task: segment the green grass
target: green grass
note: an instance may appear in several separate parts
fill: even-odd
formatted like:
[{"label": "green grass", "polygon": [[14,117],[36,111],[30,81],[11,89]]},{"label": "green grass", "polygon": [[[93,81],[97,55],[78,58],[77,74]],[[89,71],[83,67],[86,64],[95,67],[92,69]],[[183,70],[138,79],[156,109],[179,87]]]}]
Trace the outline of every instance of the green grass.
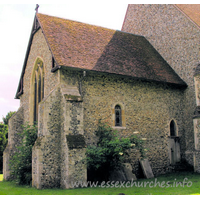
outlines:
[{"label": "green grass", "polygon": [[[176,173],[165,175],[160,176],[156,178],[150,179],[138,179],[136,182],[138,186],[138,182],[141,187],[138,187],[135,186],[127,188],[125,187],[101,188],[101,187],[69,189],[44,189],[40,190],[27,186],[19,186],[12,182],[4,181],[0,182],[0,195],[116,195],[120,193],[123,193],[127,195],[151,195],[149,194],[156,195],[200,195],[200,174],[189,172],[184,172],[180,173]],[[179,186],[175,186],[178,182],[182,183],[185,178],[187,178],[186,185],[183,187]],[[163,181],[163,186],[158,184],[154,188],[155,180],[161,184]],[[150,188],[148,183],[144,188],[144,184],[152,181],[150,186],[154,186]],[[4,177],[0,174],[0,180]],[[167,184],[168,180],[170,182],[168,186]],[[187,187],[190,186],[192,187]]]}]

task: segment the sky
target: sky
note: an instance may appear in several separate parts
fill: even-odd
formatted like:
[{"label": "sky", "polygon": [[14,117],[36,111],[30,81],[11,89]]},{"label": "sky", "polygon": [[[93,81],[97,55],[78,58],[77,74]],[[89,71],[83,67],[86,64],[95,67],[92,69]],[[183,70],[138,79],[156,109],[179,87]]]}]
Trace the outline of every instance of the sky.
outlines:
[{"label": "sky", "polygon": [[[9,111],[17,111],[20,105],[20,101],[14,98],[17,90],[26,52],[27,47],[35,14],[36,3],[40,5],[38,12],[41,13],[87,23],[117,30],[121,30],[121,29],[126,12],[128,3],[136,3],[139,1],[130,1],[124,0],[120,1],[114,0],[103,0],[99,1],[79,0],[55,0],[56,4],[49,4],[53,1],[42,1],[34,3],[33,1],[11,1],[7,0],[4,4],[4,2],[0,3],[0,54],[1,58],[0,69],[0,122],[2,121],[2,117],[6,115]],[[140,3],[152,3],[147,1],[140,1]],[[172,4],[176,2],[168,2]],[[169,3],[167,2],[162,2],[163,3]],[[20,2],[17,4],[13,3]],[[153,3],[158,3],[154,1]],[[29,4],[25,3],[29,2]]]}]

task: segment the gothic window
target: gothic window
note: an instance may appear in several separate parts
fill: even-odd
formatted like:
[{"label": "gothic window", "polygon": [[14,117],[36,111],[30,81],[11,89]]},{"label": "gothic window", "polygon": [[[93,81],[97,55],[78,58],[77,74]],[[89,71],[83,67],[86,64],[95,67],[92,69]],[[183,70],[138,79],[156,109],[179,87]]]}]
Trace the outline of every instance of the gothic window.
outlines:
[{"label": "gothic window", "polygon": [[121,107],[118,105],[116,105],[115,108],[115,126],[122,126],[122,120]]},{"label": "gothic window", "polygon": [[37,106],[36,108],[37,104],[37,78],[35,73],[35,77],[34,82],[35,80],[34,87],[34,121],[37,121],[37,116],[36,118],[37,114]]},{"label": "gothic window", "polygon": [[41,100],[41,95],[42,97],[41,92],[41,74],[39,72],[38,81],[38,104]]},{"label": "gothic window", "polygon": [[176,131],[176,125],[173,119],[170,123],[170,136],[176,136],[177,135],[176,133],[177,129]]},{"label": "gothic window", "polygon": [[44,97],[44,71],[43,62],[40,60],[39,59],[36,63],[33,74],[34,76],[33,82],[34,80],[33,86],[33,90],[34,94],[33,99],[34,99],[33,104],[33,122],[39,121],[38,120],[38,105],[42,100]]}]

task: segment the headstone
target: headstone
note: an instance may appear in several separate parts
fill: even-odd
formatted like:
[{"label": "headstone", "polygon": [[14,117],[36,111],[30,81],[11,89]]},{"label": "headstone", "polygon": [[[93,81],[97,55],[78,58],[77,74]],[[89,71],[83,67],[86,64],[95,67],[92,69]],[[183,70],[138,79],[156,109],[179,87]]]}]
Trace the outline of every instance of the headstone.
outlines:
[{"label": "headstone", "polygon": [[123,169],[124,173],[126,177],[126,181],[138,180],[137,179],[136,177],[135,174],[132,173],[132,167],[130,163],[124,163],[123,166],[124,164]]},{"label": "headstone", "polygon": [[110,175],[109,180],[112,181],[128,181],[137,180],[136,176],[134,176],[136,175],[132,173],[132,167],[130,163],[123,163],[123,167],[122,165],[121,169],[117,170],[114,170]]},{"label": "headstone", "polygon": [[110,175],[109,180],[112,181],[126,181],[126,178],[122,170],[114,170]]},{"label": "headstone", "polygon": [[143,159],[145,160],[140,160],[140,163],[144,174],[147,179],[152,178],[154,178],[154,176],[150,165],[148,159]]}]

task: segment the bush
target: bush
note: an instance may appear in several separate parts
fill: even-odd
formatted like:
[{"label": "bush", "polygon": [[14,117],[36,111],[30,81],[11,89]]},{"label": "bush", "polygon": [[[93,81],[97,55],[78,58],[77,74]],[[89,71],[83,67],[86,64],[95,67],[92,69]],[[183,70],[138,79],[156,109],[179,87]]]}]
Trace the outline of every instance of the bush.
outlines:
[{"label": "bush", "polygon": [[2,173],[3,161],[3,152],[7,144],[7,140],[6,135],[8,132],[8,126],[4,124],[0,124],[0,173]]},{"label": "bush", "polygon": [[17,150],[15,154],[12,157],[10,161],[10,165],[12,173],[13,179],[17,182],[15,183],[26,185],[30,185],[30,184],[32,180],[32,148],[37,138],[37,125],[27,125],[23,126],[23,132],[21,133],[19,133],[19,138],[20,136],[22,142],[21,143],[17,148]]},{"label": "bush", "polygon": [[3,117],[3,120],[4,124],[8,125],[8,123],[9,119],[13,116],[12,115],[16,113],[16,111],[11,111],[7,113],[6,117]]},{"label": "bush", "polygon": [[143,141],[134,136],[132,136],[129,138],[121,138],[117,135],[117,131],[114,130],[108,126],[103,124],[102,125],[101,121],[96,132],[96,134],[99,139],[96,146],[89,146],[87,147],[86,156],[86,160],[89,171],[94,175],[91,176],[97,176],[99,173],[100,177],[95,177],[97,178],[105,181],[109,179],[109,176],[110,172],[121,167],[121,165],[125,160],[126,156],[128,156],[128,150],[136,148],[140,150],[141,154],[141,158],[145,156],[145,154],[143,146]]}]

